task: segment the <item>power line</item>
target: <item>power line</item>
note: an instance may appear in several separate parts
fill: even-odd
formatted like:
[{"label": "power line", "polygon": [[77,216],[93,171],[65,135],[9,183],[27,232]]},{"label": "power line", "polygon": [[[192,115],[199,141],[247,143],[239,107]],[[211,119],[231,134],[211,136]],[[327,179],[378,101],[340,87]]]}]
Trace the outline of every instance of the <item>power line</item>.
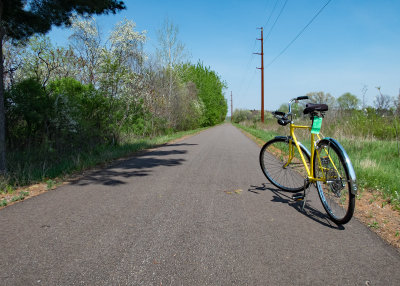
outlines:
[{"label": "power line", "polygon": [[272,10],[265,25],[263,26],[266,28],[275,10],[279,0],[276,0],[276,1]]},{"label": "power line", "polygon": [[[243,88],[244,84],[247,79],[247,77],[249,69],[250,66],[253,61],[254,57],[254,55],[255,54],[251,53],[246,65],[245,69],[243,70],[244,72],[244,76],[243,76],[239,87],[238,94],[241,94],[241,92]],[[254,49],[256,45],[257,40],[255,38],[253,46],[251,50],[255,50]]]},{"label": "power line", "polygon": [[[239,93],[240,95],[243,89],[243,88],[247,82],[248,78],[248,71],[250,66],[254,59],[254,53],[251,53],[249,58],[245,70],[244,68],[245,73],[243,74],[246,76],[243,76],[239,87]],[[270,21],[277,7],[279,0],[276,0],[273,7],[271,12],[270,13],[267,21],[265,25],[264,26],[266,27]],[[253,76],[252,76],[246,89],[247,90],[250,85],[251,81],[252,81],[256,72],[256,68],[254,71],[254,72]],[[251,50],[253,51],[254,50],[256,45],[257,39],[255,39],[254,42],[253,46]],[[275,24],[277,20],[275,20],[274,26]],[[280,14],[283,12],[281,10]],[[280,15],[278,15],[278,19],[279,17]],[[288,0],[286,0],[287,3]]]},{"label": "power line", "polygon": [[286,0],[279,13],[268,33],[266,37],[265,36],[265,41],[268,38],[276,24],[282,13],[288,1],[289,0]]},{"label": "power line", "polygon": [[314,16],[307,24],[296,36],[278,55],[265,66],[265,68],[267,68],[275,62],[275,60],[279,58],[300,36],[310,25],[318,16],[323,10],[331,1],[332,0],[328,0],[326,3]]},{"label": "power line", "polygon": [[254,71],[249,81],[247,86],[246,87],[245,92],[247,92],[249,90],[250,86],[252,83],[257,72],[257,69],[254,69]]}]

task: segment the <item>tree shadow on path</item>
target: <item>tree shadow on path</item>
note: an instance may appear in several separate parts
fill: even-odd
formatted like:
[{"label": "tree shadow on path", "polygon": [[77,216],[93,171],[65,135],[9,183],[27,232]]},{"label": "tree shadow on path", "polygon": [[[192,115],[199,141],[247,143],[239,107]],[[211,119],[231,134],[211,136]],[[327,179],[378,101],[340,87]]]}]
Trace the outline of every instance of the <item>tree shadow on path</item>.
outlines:
[{"label": "tree shadow on path", "polygon": [[[105,169],[89,171],[84,177],[72,182],[73,185],[85,186],[88,185],[98,185],[115,186],[125,184],[128,182],[125,180],[133,177],[142,177],[151,175],[153,169],[160,166],[166,166],[171,167],[183,164],[186,160],[181,156],[187,154],[188,150],[168,149],[170,147],[176,147],[194,145],[198,144],[189,144],[183,143],[179,144],[163,145],[162,149],[145,150],[140,152],[129,158],[119,160],[104,168]],[[174,157],[174,155],[178,156],[180,157]]]},{"label": "tree shadow on path", "polygon": [[[337,225],[331,221],[327,215],[311,205],[310,195],[307,198],[307,202],[303,211],[302,208],[303,201],[294,201],[292,198],[293,193],[287,192],[277,188],[269,186],[264,183],[260,186],[249,186],[251,187],[247,190],[252,193],[259,194],[262,192],[269,191],[273,193],[273,197],[271,201],[277,203],[283,203],[288,205],[295,209],[300,213],[310,218],[316,222],[330,228],[340,230],[346,229],[341,225]],[[311,193],[316,190],[310,190]]]}]

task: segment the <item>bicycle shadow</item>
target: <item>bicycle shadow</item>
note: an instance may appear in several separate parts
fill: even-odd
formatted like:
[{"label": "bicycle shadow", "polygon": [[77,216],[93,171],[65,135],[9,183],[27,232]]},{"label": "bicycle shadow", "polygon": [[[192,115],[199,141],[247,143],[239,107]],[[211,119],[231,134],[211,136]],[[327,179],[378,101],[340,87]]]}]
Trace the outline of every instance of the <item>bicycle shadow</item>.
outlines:
[{"label": "bicycle shadow", "polygon": [[264,183],[260,186],[252,186],[247,190],[252,193],[259,194],[261,192],[270,191],[274,194],[271,202],[280,203],[286,204],[298,211],[300,213],[310,218],[316,222],[324,226],[334,229],[341,230],[345,230],[344,226],[333,223],[326,214],[322,212],[318,209],[314,207],[309,203],[313,201],[308,198],[305,206],[303,211],[302,208],[303,201],[294,201],[292,198],[293,193],[287,192],[267,185]]}]

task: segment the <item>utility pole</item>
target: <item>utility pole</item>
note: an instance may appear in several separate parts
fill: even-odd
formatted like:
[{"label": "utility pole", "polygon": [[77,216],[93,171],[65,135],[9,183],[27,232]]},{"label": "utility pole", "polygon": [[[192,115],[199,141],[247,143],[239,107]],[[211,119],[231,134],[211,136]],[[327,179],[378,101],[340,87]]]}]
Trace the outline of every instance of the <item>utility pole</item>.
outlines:
[{"label": "utility pole", "polygon": [[231,123],[233,120],[233,107],[232,94],[232,90],[231,92]]},{"label": "utility pole", "polygon": [[263,27],[259,28],[257,28],[261,30],[261,38],[256,40],[260,40],[261,42],[261,53],[253,53],[256,54],[261,55],[261,68],[256,68],[261,70],[261,122],[264,123],[264,67],[263,54],[264,56],[263,49]]}]

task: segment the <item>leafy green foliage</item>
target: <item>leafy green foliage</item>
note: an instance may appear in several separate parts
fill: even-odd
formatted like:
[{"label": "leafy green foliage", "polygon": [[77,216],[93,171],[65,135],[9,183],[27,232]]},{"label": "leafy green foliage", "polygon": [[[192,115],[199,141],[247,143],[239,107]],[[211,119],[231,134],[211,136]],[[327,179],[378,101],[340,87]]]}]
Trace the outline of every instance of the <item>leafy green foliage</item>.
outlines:
[{"label": "leafy green foliage", "polygon": [[4,40],[8,38],[15,42],[19,40],[24,41],[36,33],[44,34],[50,30],[53,25],[60,26],[64,25],[68,27],[71,23],[72,15],[82,15],[87,16],[91,14],[115,13],[120,10],[125,9],[124,2],[117,0],[105,0],[101,1],[95,0],[84,1],[78,0],[68,1],[32,0],[28,1],[20,0],[2,0],[0,6],[1,6],[0,17],[0,58],[2,59],[0,65],[0,74],[2,75],[0,81],[0,173],[5,174],[7,170],[6,165],[6,144],[5,135],[6,131],[5,124],[4,69],[3,56],[3,48]]},{"label": "leafy green foliage", "polygon": [[354,95],[350,93],[346,93],[342,95],[337,99],[337,103],[340,110],[353,110],[357,109],[359,104],[360,104],[360,100]]},{"label": "leafy green foliage", "polygon": [[234,113],[233,114],[233,122],[238,123],[239,123],[246,120],[251,120],[252,116],[252,114],[250,110],[240,109],[235,109]]},{"label": "leafy green foliage", "polygon": [[52,134],[60,138],[66,138],[66,140],[75,142],[79,144],[85,142],[86,145],[91,145],[95,142],[104,142],[110,133],[109,126],[109,99],[91,85],[84,85],[74,79],[68,78],[64,78],[50,83],[47,88],[48,92],[54,103],[54,111],[55,115],[52,119]]},{"label": "leafy green foliage", "polygon": [[53,112],[52,107],[54,103],[50,97],[46,93],[39,82],[34,79],[28,79],[22,81],[14,86],[5,94],[6,102],[6,120],[8,124],[7,129],[7,139],[11,146],[21,146],[21,144],[30,144],[42,136],[49,124],[49,120]]},{"label": "leafy green foliage", "polygon": [[222,92],[226,88],[226,84],[222,81],[217,73],[206,67],[200,62],[196,65],[190,64],[186,64],[181,67],[183,71],[183,80],[186,82],[192,82],[195,84],[198,91],[198,96],[204,104],[205,110],[204,115],[203,126],[212,126],[224,121],[228,110],[227,103]]},{"label": "leafy green foliage", "polygon": [[53,189],[56,184],[57,183],[53,180],[50,179],[46,181],[47,187],[48,190]]},{"label": "leafy green foliage", "polygon": [[53,81],[44,89],[39,82],[34,79],[30,79],[24,80],[15,85],[6,93],[7,127],[7,139],[11,147],[18,148],[29,146],[37,146],[43,144],[47,144],[50,149],[63,146],[62,148],[70,147],[81,144],[83,140],[87,144],[93,141],[103,140],[107,135],[108,121],[107,112],[109,108],[106,97],[89,85],[83,85],[74,79],[64,78],[64,79]]}]

